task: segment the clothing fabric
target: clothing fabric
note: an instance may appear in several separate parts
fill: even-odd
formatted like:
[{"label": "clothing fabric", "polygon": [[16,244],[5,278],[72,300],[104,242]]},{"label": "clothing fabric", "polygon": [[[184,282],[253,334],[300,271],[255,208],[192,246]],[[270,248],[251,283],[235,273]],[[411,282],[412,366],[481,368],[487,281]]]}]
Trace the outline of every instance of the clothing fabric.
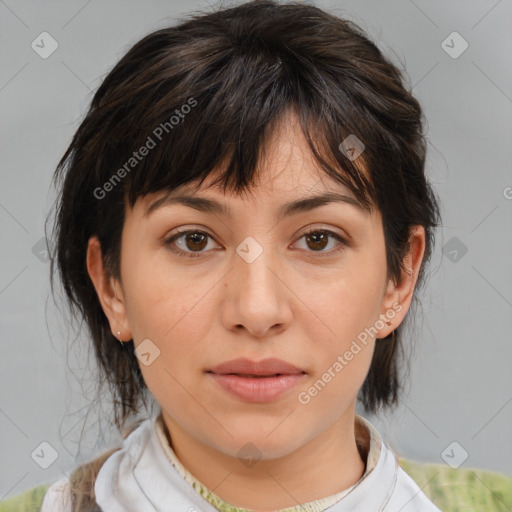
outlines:
[{"label": "clothing fabric", "polygon": [[[227,503],[197,480],[180,462],[167,438],[162,417],[158,416],[141,423],[123,442],[121,449],[113,453],[103,465],[98,474],[95,485],[96,502],[103,512],[172,512],[179,510],[194,512],[247,512],[247,509],[239,508]],[[284,512],[347,512],[357,510],[372,512],[440,512],[405,471],[399,465],[397,457],[386,445],[373,425],[363,417],[356,415],[355,422],[356,439],[360,453],[365,454],[366,468],[362,478],[348,489],[325,498],[279,511]],[[68,495],[69,481],[62,479],[51,486],[45,496],[41,512],[72,512]]]},{"label": "clothing fabric", "polygon": [[[230,505],[210,491],[189,472],[181,463],[177,457],[169,442],[164,424],[163,417],[159,415],[155,423],[155,430],[165,453],[180,475],[193,486],[200,495],[209,503],[219,510],[225,510],[241,512],[248,512],[247,509],[237,508],[228,508]],[[371,423],[356,414],[355,423],[356,442],[359,451],[362,457],[366,462],[365,470],[359,482],[376,466],[381,450],[382,441],[379,434]],[[332,496],[304,504],[297,507],[284,509],[278,512],[290,512],[299,510],[302,512],[322,512],[340,500],[355,488],[358,483],[357,482],[350,487]]]}]

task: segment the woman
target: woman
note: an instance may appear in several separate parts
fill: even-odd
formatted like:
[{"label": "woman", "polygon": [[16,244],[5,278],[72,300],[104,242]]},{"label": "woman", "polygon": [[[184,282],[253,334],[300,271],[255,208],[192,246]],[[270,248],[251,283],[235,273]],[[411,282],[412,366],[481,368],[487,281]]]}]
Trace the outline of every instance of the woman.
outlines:
[{"label": "woman", "polygon": [[[420,488],[370,422],[354,412],[359,399],[368,413],[399,403],[401,326],[424,278],[439,220],[438,202],[424,174],[425,150],[422,107],[405,87],[401,73],[354,24],[309,5],[276,3],[262,0],[203,15],[146,36],[127,53],[104,80],[55,174],[60,187],[52,269],[58,271],[69,301],[88,326],[99,368],[113,392],[115,424],[126,432],[123,444],[37,494],[43,512],[90,510],[119,511],[347,510],[421,512],[440,510]],[[128,423],[152,399],[158,404],[158,413],[126,429]],[[435,475],[431,497],[453,474],[442,468]],[[448,502],[438,496],[439,507]],[[411,462],[410,474],[419,468]]]}]

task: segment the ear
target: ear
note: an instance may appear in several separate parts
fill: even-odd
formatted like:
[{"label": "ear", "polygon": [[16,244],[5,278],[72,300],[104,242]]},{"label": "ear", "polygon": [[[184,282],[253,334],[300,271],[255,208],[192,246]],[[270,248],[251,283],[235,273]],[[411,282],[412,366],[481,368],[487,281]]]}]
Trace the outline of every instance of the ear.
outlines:
[{"label": "ear", "polygon": [[423,259],[425,248],[425,231],[423,226],[417,225],[410,228],[409,245],[409,250],[404,259],[404,263],[405,269],[400,277],[400,282],[396,285],[391,278],[388,282],[382,305],[380,317],[383,321],[384,327],[380,329],[376,337],[383,338],[387,336],[401,324],[411,304],[419,272]]},{"label": "ear", "polygon": [[103,310],[108,319],[113,336],[122,341],[127,341],[132,339],[132,335],[127,316],[125,303],[120,282],[109,275],[104,266],[100,242],[96,236],[92,236],[89,240],[87,251],[87,269],[96,291]]}]

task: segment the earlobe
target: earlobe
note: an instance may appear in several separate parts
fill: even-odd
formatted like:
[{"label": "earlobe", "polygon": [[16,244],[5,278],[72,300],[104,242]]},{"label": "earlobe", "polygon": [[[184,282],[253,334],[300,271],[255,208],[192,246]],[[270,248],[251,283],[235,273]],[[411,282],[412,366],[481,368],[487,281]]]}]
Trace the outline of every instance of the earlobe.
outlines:
[{"label": "earlobe", "polygon": [[377,337],[382,338],[386,337],[398,327],[403,320],[409,309],[413,296],[425,249],[425,231],[423,225],[414,226],[410,229],[409,246],[409,251],[406,255],[403,262],[404,269],[399,283],[395,283],[389,279],[383,305],[383,310],[380,317],[385,323],[386,327],[381,329]]},{"label": "earlobe", "polygon": [[87,269],[92,282],[103,310],[109,322],[112,333],[120,341],[132,339],[131,331],[127,317],[125,303],[121,289],[118,293],[119,283],[115,278],[109,275],[104,265],[100,243],[97,237],[93,236],[89,240],[87,251]]}]

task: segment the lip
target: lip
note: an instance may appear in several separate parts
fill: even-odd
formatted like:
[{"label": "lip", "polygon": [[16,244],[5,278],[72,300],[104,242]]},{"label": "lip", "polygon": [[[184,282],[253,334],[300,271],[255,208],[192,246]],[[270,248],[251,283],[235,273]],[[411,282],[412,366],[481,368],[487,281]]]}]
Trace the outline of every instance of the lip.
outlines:
[{"label": "lip", "polygon": [[222,363],[208,370],[209,371],[219,375],[234,374],[247,374],[265,376],[270,376],[278,374],[283,375],[293,375],[305,373],[305,371],[283,360],[275,358],[269,358],[256,362],[250,360],[246,358],[239,358]]},{"label": "lip", "polygon": [[244,358],[240,358],[217,365],[206,373],[226,392],[246,402],[259,403],[269,402],[277,399],[295,387],[305,378],[306,372],[289,363],[279,359],[271,358],[256,362]]}]

